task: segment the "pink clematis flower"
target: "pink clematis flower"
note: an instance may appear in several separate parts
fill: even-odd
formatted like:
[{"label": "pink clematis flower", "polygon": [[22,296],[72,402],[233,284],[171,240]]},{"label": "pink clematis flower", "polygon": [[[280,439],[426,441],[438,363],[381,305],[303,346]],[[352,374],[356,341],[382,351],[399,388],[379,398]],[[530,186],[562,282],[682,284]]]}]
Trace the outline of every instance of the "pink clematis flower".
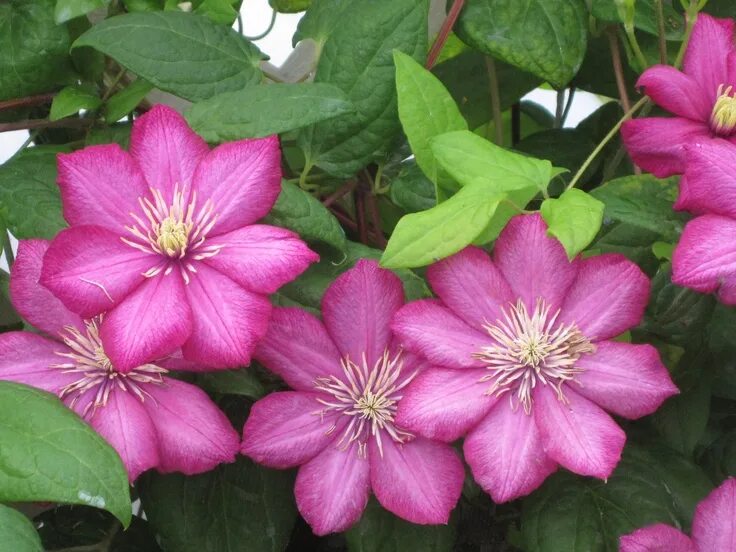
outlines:
[{"label": "pink clematis flower", "polygon": [[669,118],[641,118],[628,121],[622,127],[623,140],[634,162],[641,167],[659,177],[664,177],[683,173],[685,169],[684,145],[719,137],[736,141],[736,47],[734,43],[734,21],[730,19],[717,19],[701,12],[694,27],[684,59],[683,73],[671,66],[656,65],[644,71],[637,83],[654,102],[676,116]]},{"label": "pink clematis flower", "polygon": [[317,535],[346,530],[360,518],[372,490],[381,504],[396,515],[417,524],[445,524],[460,495],[464,476],[463,464],[450,446],[415,436],[394,423],[394,416],[406,386],[423,366],[417,358],[403,353],[395,344],[389,327],[391,318],[404,302],[402,283],[393,273],[379,268],[375,262],[362,260],[332,283],[323,298],[323,322],[305,311],[295,308],[276,308],[266,336],[256,351],[256,358],[286,381],[295,391],[273,393],[254,404],[244,428],[242,452],[262,464],[276,468],[300,466],[295,487],[297,507]]},{"label": "pink clematis flower", "polygon": [[561,243],[547,236],[545,222],[537,214],[514,217],[496,241],[493,258],[480,248],[470,247],[429,267],[427,277],[438,298],[411,302],[397,312],[391,327],[407,351],[422,356],[437,367],[422,372],[407,386],[395,420],[407,430],[449,443],[464,435],[464,454],[476,481],[499,503],[522,497],[535,489],[560,465],[578,474],[607,479],[619,462],[626,435],[605,410],[632,420],[650,413],[677,390],[653,347],[610,340],[640,322],[648,297],[649,281],[639,268],[621,255],[609,254],[569,262]]},{"label": "pink clematis flower", "polygon": [[657,524],[639,529],[620,538],[620,552],[736,552],[736,479],[729,478],[697,505],[693,521],[691,538],[673,527],[663,524]]},{"label": "pink clematis flower", "polygon": [[294,233],[283,229],[254,223],[268,213],[280,192],[280,151],[277,137],[250,139],[223,144],[210,151],[204,141],[191,130],[181,116],[166,106],[157,106],[133,123],[130,154],[116,145],[93,146],[58,157],[59,177],[65,219],[71,225],[54,239],[44,260],[41,282],[72,311],[87,319],[106,311],[100,330],[109,357],[118,370],[125,372],[181,346],[185,358],[210,367],[225,368],[248,364],[256,343],[265,333],[271,310],[267,295],[296,277],[318,258]]},{"label": "pink clematis flower", "polygon": [[234,461],[239,445],[239,437],[226,417],[201,389],[167,376],[166,359],[150,359],[131,370],[119,371],[107,354],[107,343],[100,333],[101,315],[85,320],[70,311],[46,289],[39,284],[42,260],[49,244],[41,239],[20,242],[17,259],[11,271],[10,284],[11,299],[19,314],[49,337],[25,331],[0,333],[0,378],[33,386],[55,394],[83,418],[116,449],[127,469],[131,483],[141,473],[152,468],[164,473],[175,471],[192,474],[210,470],[219,464]]}]

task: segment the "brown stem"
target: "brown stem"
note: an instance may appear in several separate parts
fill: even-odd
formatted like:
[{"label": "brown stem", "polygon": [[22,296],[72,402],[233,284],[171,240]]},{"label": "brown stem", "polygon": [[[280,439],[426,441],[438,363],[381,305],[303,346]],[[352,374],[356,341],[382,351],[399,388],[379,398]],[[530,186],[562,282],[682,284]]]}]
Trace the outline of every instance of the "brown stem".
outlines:
[{"label": "brown stem", "polygon": [[629,112],[631,108],[630,102],[626,88],[626,85],[623,73],[623,68],[618,43],[618,39],[615,30],[610,27],[606,30],[609,40],[609,44],[612,57],[612,62],[618,91],[624,112]]},{"label": "brown stem", "polygon": [[382,227],[380,215],[375,196],[370,191],[365,195],[368,212],[371,218],[371,222],[375,232],[375,242],[379,248],[384,249],[387,243],[382,231]]},{"label": "brown stem", "polygon": [[466,0],[454,0],[452,5],[429,52],[425,66],[427,69],[431,69],[436,62],[442,49],[444,46]]},{"label": "brown stem", "polygon": [[664,24],[663,1],[661,0],[656,0],[657,21],[658,31],[658,40],[660,59],[660,64],[667,64],[667,49]]},{"label": "brown stem", "polygon": [[357,224],[345,213],[337,206],[333,206],[329,209],[342,225],[354,231],[357,231]]},{"label": "brown stem", "polygon": [[56,93],[46,93],[40,95],[24,97],[0,101],[0,110],[9,109],[20,107],[40,105],[52,101]]},{"label": "brown stem", "polygon": [[322,203],[326,207],[328,207],[349,193],[354,190],[358,183],[357,180],[352,179],[346,182],[342,185],[334,192],[324,199]]},{"label": "brown stem", "polygon": [[0,132],[46,128],[85,128],[93,125],[95,121],[91,119],[66,118],[55,121],[51,121],[47,119],[41,119],[27,120],[5,123],[0,123]]}]

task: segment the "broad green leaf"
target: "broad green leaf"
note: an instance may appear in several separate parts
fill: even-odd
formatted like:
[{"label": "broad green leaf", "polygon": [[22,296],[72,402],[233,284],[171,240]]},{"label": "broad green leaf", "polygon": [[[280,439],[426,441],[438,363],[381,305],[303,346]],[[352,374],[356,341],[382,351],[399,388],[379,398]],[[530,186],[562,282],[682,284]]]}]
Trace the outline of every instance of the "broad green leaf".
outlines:
[{"label": "broad green leaf", "polygon": [[49,120],[53,121],[76,114],[81,110],[92,110],[96,109],[101,105],[102,101],[91,87],[81,85],[67,86],[59,92],[54,98],[51,106]]},{"label": "broad green leaf", "polygon": [[339,24],[344,21],[343,13],[350,9],[352,0],[312,0],[310,5],[306,12],[299,22],[294,36],[292,42],[294,46],[300,41],[306,39],[312,39],[317,43],[320,50],[328,38]]},{"label": "broad green leaf", "polygon": [[60,195],[56,180],[57,173],[56,164],[56,155],[61,149],[51,146],[40,146],[26,149],[5,164],[0,167],[0,206],[10,231],[17,239],[39,238],[52,239],[66,224],[62,216]]},{"label": "broad green leaf", "polygon": [[419,60],[426,53],[428,0],[351,0],[348,17],[343,18],[326,40],[315,76],[315,82],[326,82],[341,88],[355,108],[355,112],[318,123],[301,131],[298,138],[298,143],[307,160],[307,169],[316,166],[335,176],[347,178],[372,161],[387,155],[394,139],[400,130],[397,109],[395,74],[392,57],[393,50],[399,50]]},{"label": "broad green leaf", "polygon": [[352,112],[353,108],[340,88],[326,83],[300,83],[296,84],[277,84],[252,86],[240,91],[224,93],[194,104],[186,111],[185,115],[192,128],[209,142],[215,142],[254,137],[262,137],[302,128],[317,122],[329,119]]},{"label": "broad green leaf", "polygon": [[[658,37],[657,9],[657,0],[636,0],[635,7],[634,27]],[[664,21],[665,37],[669,40],[681,40],[685,27],[684,16],[676,10],[670,2],[662,1]],[[592,0],[591,7],[591,15],[603,21],[617,23],[623,23],[616,5],[616,0]]]},{"label": "broad green leaf", "polygon": [[85,145],[94,145],[116,143],[126,150],[129,148],[130,136],[132,125],[129,123],[119,123],[104,127],[91,129],[86,138]]},{"label": "broad green leaf", "polygon": [[142,477],[137,485],[148,520],[159,535],[164,550],[180,552],[241,552],[245,548],[250,552],[282,552],[286,547],[297,515],[293,497],[293,476],[291,472],[266,469],[242,457],[233,464],[225,464],[208,473],[192,476],[178,474],[162,475],[150,472]]},{"label": "broad green leaf", "polygon": [[109,2],[109,0],[56,0],[56,4],[54,12],[54,18],[57,24],[61,24],[74,18],[82,16],[96,9],[105,7]]},{"label": "broad green leaf", "polygon": [[219,393],[241,395],[256,400],[262,397],[266,394],[266,389],[256,376],[251,368],[243,368],[235,370],[223,370],[204,373],[198,375],[198,381],[206,390]]},{"label": "broad green leaf", "polygon": [[520,213],[537,194],[539,190],[534,185],[530,187],[509,191],[504,201],[500,203],[491,220],[480,235],[474,239],[473,243],[477,245],[482,245],[490,242],[497,238],[500,233],[512,217]]},{"label": "broad green leaf", "polygon": [[30,520],[20,512],[12,508],[0,504],[0,540],[3,544],[2,545],[6,550],[16,552],[45,552],[39,536]]},{"label": "broad green leaf", "polygon": [[269,0],[269,4],[272,8],[281,13],[296,13],[304,11],[308,8],[312,2],[312,0]]},{"label": "broad green leaf", "polygon": [[11,502],[48,501],[90,505],[109,511],[127,526],[131,518],[131,507],[127,474],[119,457],[112,447],[88,425],[51,394],[24,385],[0,381],[0,440],[3,444],[3,451],[0,455],[0,501]]},{"label": "broad green leaf", "polygon": [[414,161],[409,161],[403,165],[398,175],[391,181],[390,188],[390,197],[392,202],[409,213],[421,211],[429,209],[437,204],[434,185],[425,175],[419,167]]},{"label": "broad green leaf", "polygon": [[671,398],[662,405],[652,416],[652,422],[669,446],[691,458],[696,446],[705,433],[710,412],[711,390],[711,383],[707,378],[700,381],[690,389],[682,390],[680,395]]},{"label": "broad green leaf", "polygon": [[152,84],[142,78],[138,78],[132,83],[109,98],[106,103],[104,116],[107,123],[111,124],[117,122],[135,109],[138,105],[153,88]]},{"label": "broad green leaf", "polygon": [[404,268],[424,266],[456,253],[474,241],[487,227],[499,204],[507,195],[481,183],[464,187],[451,198],[429,210],[407,215],[400,220],[393,232],[381,260],[382,266],[390,268]]},{"label": "broad green leaf", "polygon": [[193,101],[202,100],[223,92],[238,90],[261,81],[263,76],[259,68],[263,55],[256,47],[232,29],[214,23],[202,16],[178,11],[164,12],[138,12],[111,17],[94,26],[75,41],[72,48],[85,46],[94,48],[106,54],[131,71],[163,90]]},{"label": "broad green leaf", "polygon": [[468,0],[460,16],[456,29],[461,39],[482,52],[489,54],[541,78],[558,88],[565,86],[576,73],[582,62],[586,50],[587,32],[587,17],[584,0]]},{"label": "broad green leaf", "polygon": [[399,118],[417,162],[429,179],[442,188],[455,188],[455,185],[440,168],[434,157],[430,144],[430,139],[441,134],[458,130],[467,130],[468,126],[452,97],[439,80],[411,57],[397,50],[394,55]]},{"label": "broad green leaf", "polygon": [[549,198],[543,202],[540,210],[543,218],[548,226],[548,234],[557,238],[562,244],[568,256],[571,260],[590,244],[600,229],[603,220],[604,204],[583,191],[573,188],[566,191],[557,199]]}]

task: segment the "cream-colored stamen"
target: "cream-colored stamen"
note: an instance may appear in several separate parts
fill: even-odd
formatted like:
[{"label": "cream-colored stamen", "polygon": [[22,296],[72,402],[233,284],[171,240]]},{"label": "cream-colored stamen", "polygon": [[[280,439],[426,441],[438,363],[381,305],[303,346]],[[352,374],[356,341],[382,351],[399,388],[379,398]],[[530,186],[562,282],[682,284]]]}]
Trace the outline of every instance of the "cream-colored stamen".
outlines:
[{"label": "cream-colored stamen", "polygon": [[733,86],[725,87],[722,83],[718,88],[718,97],[713,108],[710,121],[712,130],[717,134],[721,136],[730,136],[736,129],[736,98],[732,92]]}]

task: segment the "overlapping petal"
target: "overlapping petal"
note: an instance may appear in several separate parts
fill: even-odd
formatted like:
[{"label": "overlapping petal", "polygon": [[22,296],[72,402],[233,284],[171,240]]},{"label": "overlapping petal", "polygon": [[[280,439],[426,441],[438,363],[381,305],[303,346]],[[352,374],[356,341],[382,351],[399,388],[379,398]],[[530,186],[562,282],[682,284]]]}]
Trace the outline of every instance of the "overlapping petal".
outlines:
[{"label": "overlapping petal", "polygon": [[661,107],[676,115],[696,121],[708,122],[713,104],[710,97],[703,93],[702,85],[692,77],[683,73],[671,66],[661,65],[655,65],[645,70],[637,82],[637,87],[643,88],[644,93]]},{"label": "overlapping petal", "polygon": [[736,550],[736,478],[730,477],[698,504],[694,515],[692,527],[692,538],[699,552]]},{"label": "overlapping petal", "polygon": [[64,387],[79,379],[79,375],[66,373],[61,368],[53,368],[54,365],[66,362],[59,354],[71,352],[69,348],[60,343],[44,337],[27,332],[8,332],[0,334],[0,380],[7,380],[32,386],[58,395]]},{"label": "overlapping petal", "polygon": [[714,139],[710,141],[686,146],[687,164],[684,175],[680,181],[680,192],[674,208],[681,210],[686,210],[694,214],[703,214],[708,213],[736,218],[736,149],[736,144],[723,140]]},{"label": "overlapping petal", "polygon": [[663,524],[657,524],[639,529],[629,534],[622,536],[619,541],[620,545],[619,552],[653,552],[659,550],[670,552],[698,552],[693,543],[685,534],[673,527]]},{"label": "overlapping petal", "polygon": [[720,19],[701,12],[698,16],[688,43],[683,62],[684,72],[700,84],[703,94],[710,100],[711,106],[716,98],[719,85],[724,84],[735,84],[728,82],[729,73],[728,54],[734,50],[734,21],[730,19]]}]

